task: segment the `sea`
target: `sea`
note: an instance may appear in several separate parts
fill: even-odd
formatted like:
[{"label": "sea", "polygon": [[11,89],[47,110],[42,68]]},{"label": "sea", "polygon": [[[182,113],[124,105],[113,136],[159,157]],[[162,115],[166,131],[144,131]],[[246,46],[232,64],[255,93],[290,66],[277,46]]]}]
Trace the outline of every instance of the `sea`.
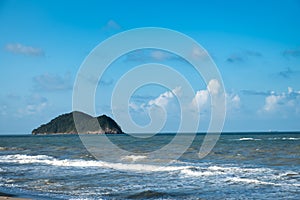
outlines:
[{"label": "sea", "polygon": [[[159,148],[171,142],[175,134],[157,134],[151,138],[135,140],[131,135],[118,135],[100,136],[110,138],[115,144],[123,144],[128,151],[132,150],[133,154],[111,162],[93,155],[83,143],[80,135],[0,135],[0,193],[12,194],[21,197],[37,199],[170,199],[300,199],[300,133],[294,132],[272,132],[264,133],[257,132],[253,133],[222,133],[216,144],[209,154],[203,158],[198,157],[200,147],[206,134],[198,133],[192,143],[180,157],[166,165],[158,166],[160,162],[139,164],[153,151],[153,147]],[[89,135],[90,139],[96,143],[99,136]],[[167,154],[171,152],[163,152],[159,154]]]}]

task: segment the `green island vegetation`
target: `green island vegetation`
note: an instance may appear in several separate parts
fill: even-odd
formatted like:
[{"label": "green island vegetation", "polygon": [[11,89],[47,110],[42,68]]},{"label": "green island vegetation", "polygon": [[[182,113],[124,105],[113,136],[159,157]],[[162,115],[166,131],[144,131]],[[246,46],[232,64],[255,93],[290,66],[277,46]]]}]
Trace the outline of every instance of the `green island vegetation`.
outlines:
[{"label": "green island vegetation", "polygon": [[[78,134],[76,133],[85,134],[122,134],[123,132],[120,126],[111,118],[105,115],[102,115],[97,117],[93,117],[89,115],[78,111],[74,111],[69,113],[61,115],[53,119],[49,123],[43,124],[37,128],[32,131],[32,134],[36,135],[37,134]],[[76,126],[74,125],[76,120]]]}]

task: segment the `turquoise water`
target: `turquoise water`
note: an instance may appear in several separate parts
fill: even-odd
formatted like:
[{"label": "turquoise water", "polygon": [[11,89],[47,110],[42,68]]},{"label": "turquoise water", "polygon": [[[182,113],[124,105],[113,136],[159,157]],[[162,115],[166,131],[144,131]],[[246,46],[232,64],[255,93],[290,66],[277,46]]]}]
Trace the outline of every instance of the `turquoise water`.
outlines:
[{"label": "turquoise water", "polygon": [[[216,145],[210,154],[203,159],[199,159],[198,152],[204,136],[200,134],[196,136],[194,142],[180,158],[169,165],[158,169],[149,164],[139,164],[143,159],[147,159],[148,154],[170,142],[174,138],[174,134],[161,134],[149,139],[136,140],[128,135],[113,135],[109,137],[112,142],[136,153],[141,152],[140,156],[136,155],[120,158],[119,162],[110,162],[95,159],[86,149],[77,135],[26,136],[0,136],[0,192],[4,192],[37,199],[164,199],[300,199],[300,133],[250,133],[248,134],[222,134]],[[88,136],[93,140],[93,136]]]}]

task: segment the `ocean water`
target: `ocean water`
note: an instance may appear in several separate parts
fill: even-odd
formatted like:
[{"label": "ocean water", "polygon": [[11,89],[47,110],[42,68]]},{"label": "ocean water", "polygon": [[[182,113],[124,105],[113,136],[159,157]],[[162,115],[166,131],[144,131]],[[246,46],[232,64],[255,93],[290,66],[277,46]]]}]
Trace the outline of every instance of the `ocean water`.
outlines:
[{"label": "ocean water", "polygon": [[[158,168],[150,164],[137,164],[147,158],[147,154],[152,151],[154,147],[159,148],[172,140],[174,134],[163,134],[157,135],[152,139],[136,141],[127,135],[113,135],[108,137],[115,143],[119,143],[128,149],[136,150],[134,155],[130,155],[120,159],[120,162],[111,162],[95,159],[83,145],[78,135],[26,136],[0,136],[0,191],[34,199],[300,199],[300,133],[245,133],[241,134],[222,134],[216,145],[209,155],[202,159],[197,156],[204,135],[198,134],[192,144],[182,156],[168,166]],[[93,140],[93,136],[88,136]],[[137,155],[140,150],[141,155]]]}]

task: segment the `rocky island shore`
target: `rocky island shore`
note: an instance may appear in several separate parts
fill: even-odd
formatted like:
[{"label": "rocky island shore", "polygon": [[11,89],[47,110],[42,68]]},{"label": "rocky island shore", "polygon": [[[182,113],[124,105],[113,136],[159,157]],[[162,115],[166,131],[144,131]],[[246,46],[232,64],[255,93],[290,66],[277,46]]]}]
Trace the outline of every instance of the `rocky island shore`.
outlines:
[{"label": "rocky island shore", "polygon": [[[77,133],[84,134],[122,134],[123,132],[120,126],[111,118],[105,115],[102,115],[97,117],[93,117],[85,113],[77,111],[74,111],[69,113],[63,114],[53,119],[48,123],[44,124],[37,128],[32,131],[32,135],[43,134],[79,134]],[[76,127],[75,124],[74,119],[76,119]]]}]

